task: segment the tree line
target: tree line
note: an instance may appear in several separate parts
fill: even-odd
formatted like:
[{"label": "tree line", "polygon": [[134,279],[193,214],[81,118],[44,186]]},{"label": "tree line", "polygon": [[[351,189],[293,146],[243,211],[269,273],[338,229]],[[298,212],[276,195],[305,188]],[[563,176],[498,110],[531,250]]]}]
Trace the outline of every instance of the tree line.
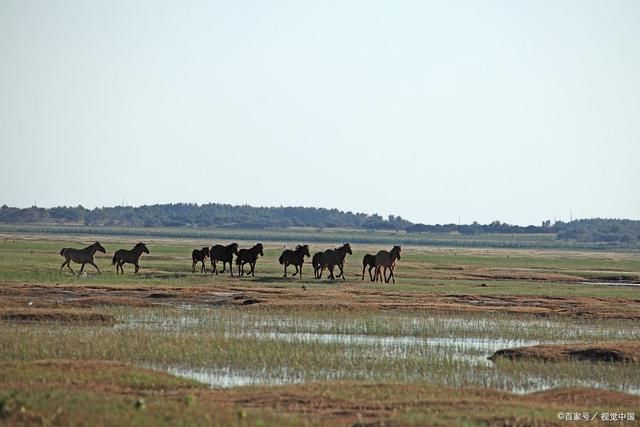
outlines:
[{"label": "tree line", "polygon": [[399,216],[390,215],[385,218],[376,214],[356,213],[334,209],[307,207],[255,207],[247,205],[178,203],[149,205],[137,207],[123,206],[88,209],[82,206],[45,208],[40,207],[18,208],[3,205],[0,209],[0,223],[13,224],[57,224],[120,227],[169,227],[214,228],[274,229],[301,227],[320,229],[329,228],[341,228],[371,230],[387,230],[420,233],[472,235],[491,234],[556,234],[558,239],[588,242],[618,243],[633,246],[640,243],[640,221],[621,219],[581,219],[568,222],[558,221],[552,224],[550,220],[543,221],[540,225],[519,226],[497,221],[486,224],[442,224],[430,225],[411,222]]}]

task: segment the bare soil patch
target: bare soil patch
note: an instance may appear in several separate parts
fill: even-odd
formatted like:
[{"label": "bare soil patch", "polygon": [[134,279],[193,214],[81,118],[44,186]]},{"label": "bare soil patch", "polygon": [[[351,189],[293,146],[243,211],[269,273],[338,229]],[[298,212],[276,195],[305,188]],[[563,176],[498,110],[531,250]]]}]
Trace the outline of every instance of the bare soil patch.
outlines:
[{"label": "bare soil patch", "polygon": [[31,308],[20,309],[14,308],[4,309],[0,308],[0,320],[24,322],[39,322],[92,323],[103,323],[110,324],[115,323],[115,318],[113,315],[90,311],[86,311],[71,309]]},{"label": "bare soil patch", "polygon": [[584,361],[599,362],[640,363],[640,342],[616,342],[610,343],[570,344],[562,344],[540,345],[499,350],[490,357],[491,360],[496,360],[500,358],[513,359],[530,359],[548,361],[548,362],[574,360]]},{"label": "bare soil patch", "polygon": [[275,307],[291,310],[304,310],[314,308],[342,310],[395,310],[443,312],[465,312],[488,313],[494,312],[540,316],[559,316],[593,318],[640,319],[640,299],[575,296],[553,296],[448,294],[424,292],[407,292],[374,289],[350,284],[327,288],[318,288],[308,285],[303,288],[247,285],[221,284],[215,287],[158,287],[94,286],[3,284],[0,288],[0,308],[29,308],[74,307],[81,308],[105,306],[161,306],[192,305],[215,306],[241,306],[251,309]]}]

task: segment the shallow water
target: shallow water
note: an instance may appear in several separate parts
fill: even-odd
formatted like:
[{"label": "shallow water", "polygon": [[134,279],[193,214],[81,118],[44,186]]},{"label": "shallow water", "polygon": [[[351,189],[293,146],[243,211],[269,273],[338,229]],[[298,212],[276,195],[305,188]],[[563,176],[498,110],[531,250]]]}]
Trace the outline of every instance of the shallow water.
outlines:
[{"label": "shallow water", "polygon": [[618,281],[620,282],[581,282],[581,284],[586,285],[608,286],[621,286],[636,287],[640,287],[640,283],[628,282],[622,281]]},{"label": "shallow water", "polygon": [[[635,328],[617,323],[575,321],[558,319],[522,318],[510,316],[488,316],[442,315],[426,316],[382,314],[373,318],[334,318],[291,316],[278,313],[240,314],[223,310],[212,309],[204,312],[167,313],[167,316],[145,315],[125,319],[115,328],[142,328],[169,334],[221,335],[235,342],[246,340],[248,349],[272,348],[270,341],[291,345],[292,352],[304,345],[321,345],[320,351],[331,352],[333,348],[345,361],[345,365],[302,366],[294,369],[288,365],[286,353],[274,364],[241,369],[212,360],[204,362],[205,366],[149,365],[175,375],[196,380],[212,387],[231,387],[253,385],[279,385],[318,381],[395,381],[437,384],[454,387],[469,386],[488,387],[520,393],[528,393],[561,386],[583,386],[605,388],[640,394],[640,378],[632,379],[637,370],[630,369],[629,380],[617,378],[620,384],[616,384],[603,373],[569,374],[542,369],[533,375],[525,365],[513,372],[502,369],[486,358],[498,350],[530,345],[582,341],[589,339],[603,340],[637,338]],[[389,362],[395,364],[394,372],[384,368]],[[519,339],[524,336],[546,339]],[[395,324],[386,328],[387,319]]]}]

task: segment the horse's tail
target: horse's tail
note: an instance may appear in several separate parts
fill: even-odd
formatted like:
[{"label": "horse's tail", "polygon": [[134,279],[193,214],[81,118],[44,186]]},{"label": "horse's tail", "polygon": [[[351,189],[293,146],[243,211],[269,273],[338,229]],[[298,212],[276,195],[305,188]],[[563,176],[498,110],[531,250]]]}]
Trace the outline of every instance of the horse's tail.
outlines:
[{"label": "horse's tail", "polygon": [[282,254],[279,258],[279,262],[282,266],[284,263],[284,254]]},{"label": "horse's tail", "polygon": [[117,250],[115,254],[114,252],[114,255],[112,259],[112,265],[115,265],[117,260],[117,255],[116,257],[117,252]]}]

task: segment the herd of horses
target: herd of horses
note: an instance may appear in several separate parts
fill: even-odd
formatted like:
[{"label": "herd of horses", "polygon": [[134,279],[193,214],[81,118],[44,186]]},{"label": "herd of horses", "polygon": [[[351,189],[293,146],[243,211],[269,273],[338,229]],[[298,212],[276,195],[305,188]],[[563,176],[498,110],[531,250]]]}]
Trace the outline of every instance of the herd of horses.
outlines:
[{"label": "herd of horses", "polygon": [[[218,267],[218,262],[222,262],[222,269],[219,273],[225,273],[227,264],[232,277],[234,256],[239,276],[250,275],[254,277],[256,264],[259,257],[264,256],[262,243],[258,243],[252,247],[240,249],[238,243],[232,243],[228,245],[218,245],[192,250],[192,273],[195,273],[197,265],[201,264],[200,273],[207,273],[206,263],[207,257],[211,264],[211,273],[219,274]],[[309,245],[298,245],[293,249],[284,249],[278,260],[284,269],[284,277],[287,277],[287,267],[292,266],[296,268],[292,276],[302,277],[302,268],[306,257],[310,257],[315,279],[321,279],[325,269],[328,271],[328,279],[335,280],[339,278],[345,280],[344,267],[346,256],[353,253],[349,242],[339,247],[315,253],[312,258],[309,251]],[[367,269],[371,281],[383,281],[387,283],[391,280],[395,283],[395,278],[393,274],[397,261],[401,259],[401,246],[395,246],[389,251],[381,250],[376,254],[366,254],[363,258],[362,281]],[[61,272],[65,266],[75,275],[70,265],[71,261],[82,265],[78,274],[82,273],[86,264],[93,266],[100,275],[100,270],[93,260],[96,252],[106,253],[105,249],[99,242],[82,249],[64,248],[59,252],[65,259],[60,269]],[[139,261],[143,253],[149,254],[149,250],[145,244],[140,242],[130,250],[120,249],[114,252],[112,263],[116,269],[116,274],[124,274],[123,265],[128,263],[135,266],[134,274],[139,271]],[[244,271],[247,264],[250,270]]]}]

